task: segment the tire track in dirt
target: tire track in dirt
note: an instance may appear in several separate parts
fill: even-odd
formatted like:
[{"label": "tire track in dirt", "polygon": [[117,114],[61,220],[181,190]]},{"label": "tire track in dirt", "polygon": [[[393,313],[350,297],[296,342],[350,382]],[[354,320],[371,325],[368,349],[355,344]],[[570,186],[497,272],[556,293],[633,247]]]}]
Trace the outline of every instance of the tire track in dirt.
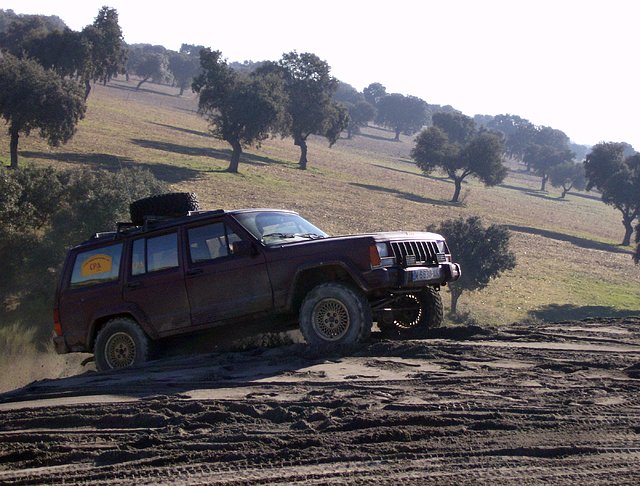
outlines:
[{"label": "tire track in dirt", "polygon": [[[62,483],[121,484],[203,484],[290,483],[313,484],[361,482],[468,484],[499,482],[507,484],[634,484],[640,480],[636,465],[640,459],[640,381],[634,375],[640,361],[640,318],[538,325],[516,324],[495,330],[441,330],[427,341],[377,341],[325,357],[310,354],[302,345],[162,360],[141,369],[39,382],[0,396],[0,484]],[[517,347],[523,343],[537,343],[532,347]],[[86,398],[86,392],[102,395]]]}]

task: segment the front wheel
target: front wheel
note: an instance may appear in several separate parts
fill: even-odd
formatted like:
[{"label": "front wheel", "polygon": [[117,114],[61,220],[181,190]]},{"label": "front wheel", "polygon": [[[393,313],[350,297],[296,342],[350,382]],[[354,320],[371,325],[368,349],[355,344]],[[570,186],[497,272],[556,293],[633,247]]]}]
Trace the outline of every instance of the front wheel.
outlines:
[{"label": "front wheel", "polygon": [[129,318],[114,318],[107,322],[98,334],[95,342],[94,351],[96,366],[99,371],[136,366],[140,365],[147,361],[149,354],[149,339],[135,321]]},{"label": "front wheel", "polygon": [[308,344],[320,346],[350,344],[364,340],[370,335],[372,322],[370,305],[364,295],[359,291],[346,285],[338,283],[324,283],[311,290],[304,300],[300,310],[300,329]]},{"label": "front wheel", "polygon": [[441,326],[443,322],[443,308],[440,293],[433,288],[428,287],[420,291],[413,293],[400,295],[396,298],[391,307],[392,313],[392,318],[378,323],[379,328],[386,337],[395,338],[399,337],[408,338],[424,338],[430,329]]}]

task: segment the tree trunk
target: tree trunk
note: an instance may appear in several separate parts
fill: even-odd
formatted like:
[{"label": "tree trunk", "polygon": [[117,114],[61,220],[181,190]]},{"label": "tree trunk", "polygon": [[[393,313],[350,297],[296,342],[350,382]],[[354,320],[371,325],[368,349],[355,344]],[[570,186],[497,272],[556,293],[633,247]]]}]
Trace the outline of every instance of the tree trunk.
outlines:
[{"label": "tree trunk", "polygon": [[233,149],[230,164],[227,171],[233,173],[238,173],[238,170],[242,148],[240,142],[236,141],[230,143]]},{"label": "tree trunk", "polygon": [[458,300],[462,293],[462,290],[460,290],[454,287],[450,286],[451,302],[451,309],[450,309],[452,314],[457,314],[457,306]]},{"label": "tree trunk", "polygon": [[461,189],[462,179],[456,178],[454,178],[454,185],[455,187],[454,194],[450,202],[456,203],[459,201],[459,197],[461,192]]},{"label": "tree trunk", "polygon": [[85,86],[85,101],[87,100],[91,90],[91,80],[87,78],[84,82]]},{"label": "tree trunk", "polygon": [[308,148],[307,147],[306,140],[302,138],[297,138],[294,145],[298,145],[300,147],[301,153],[299,161],[299,165],[300,169],[305,170],[306,170],[308,161],[307,160],[307,152]]},{"label": "tree trunk", "polygon": [[623,213],[623,220],[622,222],[625,228],[625,233],[624,238],[621,244],[623,246],[629,246],[633,232],[633,220],[634,218],[627,215]]},{"label": "tree trunk", "polygon": [[542,176],[542,180],[541,187],[540,191],[545,192],[546,190],[546,184],[549,177],[547,174],[543,174]]},{"label": "tree trunk", "polygon": [[147,81],[148,81],[149,77],[146,77],[144,78],[140,81],[136,87],[136,91],[137,90],[141,87],[141,85]]},{"label": "tree trunk", "polygon": [[401,130],[398,128],[396,128],[395,132],[395,136],[394,141],[400,141],[400,136]]},{"label": "tree trunk", "polygon": [[179,96],[183,96],[184,90],[185,89],[183,85],[182,87],[181,85],[180,90]]},{"label": "tree trunk", "polygon": [[10,130],[10,167],[15,170],[18,166],[18,152],[19,130],[12,126]]},{"label": "tree trunk", "polygon": [[567,187],[563,184],[562,186],[563,190],[561,197],[563,199],[564,199],[567,193],[572,189],[573,185],[573,183]]}]

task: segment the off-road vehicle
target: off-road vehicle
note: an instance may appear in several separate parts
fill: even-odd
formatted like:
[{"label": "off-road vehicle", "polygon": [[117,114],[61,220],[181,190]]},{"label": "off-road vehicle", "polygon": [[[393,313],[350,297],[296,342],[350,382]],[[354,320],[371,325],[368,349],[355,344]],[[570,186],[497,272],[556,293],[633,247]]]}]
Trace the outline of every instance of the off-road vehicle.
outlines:
[{"label": "off-road vehicle", "polygon": [[144,199],[131,205],[132,223],[118,223],[116,230],[97,234],[69,251],[56,288],[54,315],[54,343],[58,353],[93,352],[99,370],[139,365],[148,359],[150,344],[163,338],[225,325],[230,333],[251,322],[299,322],[300,330],[309,344],[322,346],[354,343],[368,338],[374,321],[386,336],[423,337],[428,328],[441,325],[443,315],[439,287],[460,277],[460,267],[453,262],[445,240],[441,235],[424,232],[394,232],[331,237],[292,210],[256,209],[199,211],[191,193],[172,193]]}]

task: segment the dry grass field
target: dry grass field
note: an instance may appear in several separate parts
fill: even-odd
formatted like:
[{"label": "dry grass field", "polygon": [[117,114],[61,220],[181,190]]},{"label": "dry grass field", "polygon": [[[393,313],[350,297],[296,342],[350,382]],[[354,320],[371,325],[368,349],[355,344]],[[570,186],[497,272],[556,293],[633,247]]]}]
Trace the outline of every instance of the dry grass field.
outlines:
[{"label": "dry grass field", "polygon": [[[479,214],[485,222],[507,225],[512,231],[512,247],[517,257],[517,267],[480,292],[463,294],[458,308],[484,324],[500,324],[530,318],[552,321],[597,316],[640,314],[640,268],[632,263],[630,249],[619,246],[623,233],[619,212],[603,204],[595,193],[570,193],[565,200],[559,199],[560,191],[538,192],[540,181],[513,164],[504,185],[489,189],[474,181],[464,185],[462,205],[450,205],[453,184],[437,174],[425,177],[408,158],[413,139],[406,137],[395,143],[391,132],[373,127],[364,129],[362,135],[350,140],[342,139],[331,150],[323,138],[313,138],[309,144],[309,170],[297,169],[298,150],[290,139],[270,139],[259,148],[247,148],[241,160],[240,174],[225,173],[230,153],[227,143],[209,137],[206,121],[196,114],[196,98],[190,92],[179,98],[175,89],[146,83],[138,92],[133,81],[116,80],[105,86],[95,86],[90,96],[88,112],[72,142],[52,150],[35,135],[20,140],[20,163],[67,167],[88,166],[113,170],[133,165],[144,165],[178,191],[196,191],[204,208],[274,207],[295,209],[333,235],[383,230],[422,230],[445,219]],[[1,162],[7,164],[9,143],[5,131],[0,136]]]}]

